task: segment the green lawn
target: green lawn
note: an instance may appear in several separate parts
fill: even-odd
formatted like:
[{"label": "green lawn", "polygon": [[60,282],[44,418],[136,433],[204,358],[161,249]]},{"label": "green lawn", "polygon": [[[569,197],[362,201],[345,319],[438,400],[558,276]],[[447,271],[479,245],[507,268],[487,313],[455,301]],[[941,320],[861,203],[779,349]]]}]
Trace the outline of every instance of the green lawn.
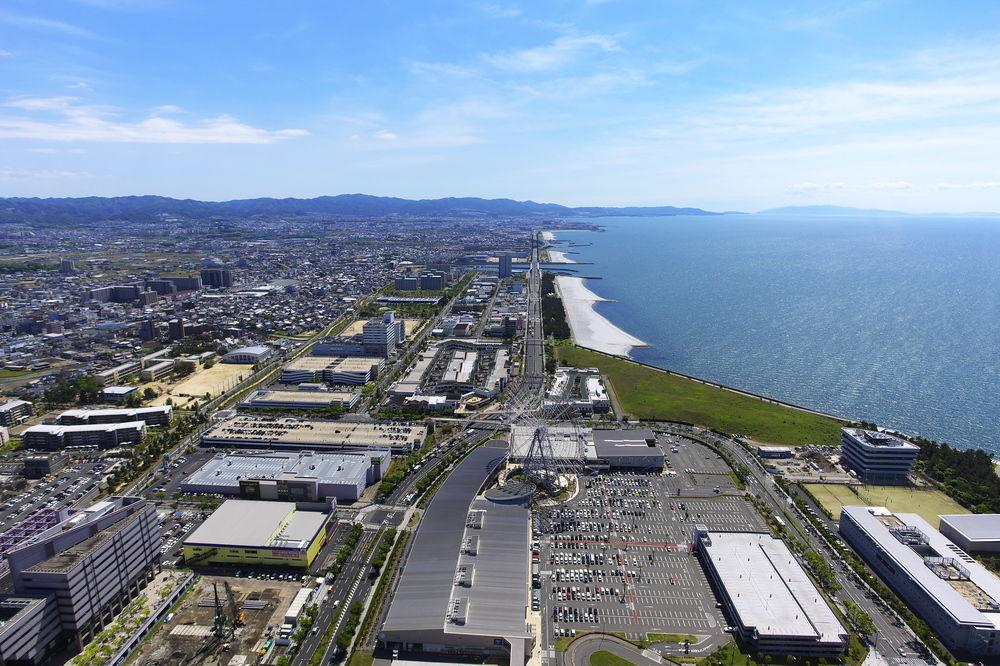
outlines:
[{"label": "green lawn", "polygon": [[681,643],[688,640],[691,644],[697,642],[697,637],[690,634],[666,633],[655,633],[651,632],[647,634],[647,641],[650,643],[659,643],[664,642]]},{"label": "green lawn", "polygon": [[12,378],[19,377],[31,374],[34,372],[40,372],[42,371],[22,370],[12,370],[3,368],[5,369],[0,369],[0,379],[8,378]]},{"label": "green lawn", "polygon": [[631,662],[611,653],[611,652],[601,650],[593,653],[590,659],[590,666],[634,666]]},{"label": "green lawn", "polygon": [[573,346],[555,346],[561,364],[579,367],[598,367],[609,382],[622,408],[628,416],[648,420],[673,420],[693,423],[729,433],[747,435],[757,441],[787,445],[818,444],[836,445],[839,441],[841,423],[833,419],[786,407],[642,366],[624,359],[608,356]]}]

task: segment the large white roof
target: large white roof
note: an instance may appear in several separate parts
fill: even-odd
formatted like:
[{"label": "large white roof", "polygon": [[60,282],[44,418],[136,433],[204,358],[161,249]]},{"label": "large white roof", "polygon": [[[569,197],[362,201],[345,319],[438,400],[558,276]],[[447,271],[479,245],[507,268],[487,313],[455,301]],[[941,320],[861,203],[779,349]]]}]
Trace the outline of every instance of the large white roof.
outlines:
[{"label": "large white roof", "polygon": [[743,626],[756,628],[761,637],[782,637],[813,638],[822,642],[841,642],[841,636],[847,633],[820,592],[794,557],[784,542],[762,533],[732,533],[710,532],[711,543],[704,550],[732,602],[733,608]]}]

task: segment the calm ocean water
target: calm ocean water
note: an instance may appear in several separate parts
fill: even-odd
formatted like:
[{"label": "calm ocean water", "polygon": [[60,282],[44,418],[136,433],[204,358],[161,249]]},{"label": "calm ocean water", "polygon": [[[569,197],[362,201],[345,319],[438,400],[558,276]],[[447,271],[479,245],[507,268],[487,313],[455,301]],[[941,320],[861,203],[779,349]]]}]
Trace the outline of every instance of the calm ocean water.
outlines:
[{"label": "calm ocean water", "polygon": [[579,274],[604,277],[587,283],[591,290],[616,302],[598,304],[598,310],[614,323],[653,346],[632,352],[635,359],[851,418],[861,418],[963,447],[981,447],[1000,456],[1000,219],[942,218],[800,218],[735,215],[714,217],[602,218],[606,232],[559,232],[558,238],[590,246],[570,248],[576,261],[594,262],[579,268]]}]

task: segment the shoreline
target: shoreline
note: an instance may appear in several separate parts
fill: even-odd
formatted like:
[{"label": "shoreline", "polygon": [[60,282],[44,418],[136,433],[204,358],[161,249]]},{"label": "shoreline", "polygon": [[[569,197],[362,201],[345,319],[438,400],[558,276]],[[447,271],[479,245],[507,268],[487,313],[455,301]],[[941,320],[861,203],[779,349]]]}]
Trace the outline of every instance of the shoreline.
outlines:
[{"label": "shoreline", "polygon": [[584,278],[558,275],[555,279],[556,290],[563,304],[570,329],[573,342],[578,345],[614,355],[628,357],[632,349],[650,345],[623,330],[595,310],[595,303],[608,301],[589,290],[585,285]]},{"label": "shoreline", "polygon": [[577,262],[567,256],[566,252],[548,248],[549,260],[547,263],[552,264],[576,264]]}]

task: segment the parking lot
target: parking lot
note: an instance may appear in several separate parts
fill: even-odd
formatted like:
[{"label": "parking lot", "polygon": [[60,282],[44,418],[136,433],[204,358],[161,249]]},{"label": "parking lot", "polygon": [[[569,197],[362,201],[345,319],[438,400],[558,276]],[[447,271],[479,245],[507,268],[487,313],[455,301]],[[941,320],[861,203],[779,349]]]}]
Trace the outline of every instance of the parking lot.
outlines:
[{"label": "parking lot", "polygon": [[672,466],[661,475],[617,472],[582,478],[580,491],[572,500],[547,510],[535,520],[537,556],[533,550],[532,561],[538,563],[537,589],[533,590],[534,607],[543,615],[542,649],[550,649],[556,638],[592,631],[621,633],[630,639],[656,639],[655,634],[694,635],[692,645],[707,646],[723,638],[726,624],[698,560],[689,551],[690,532],[696,523],[721,531],[760,531],[766,529],[752,507],[736,492],[726,464],[709,449],[688,440],[662,445]]},{"label": "parking lot", "polygon": [[108,467],[106,463],[83,461],[75,461],[46,478],[29,482],[28,488],[6,500],[0,507],[0,528],[5,528],[41,509],[51,509],[56,510],[87,502],[98,490],[97,476]]}]

